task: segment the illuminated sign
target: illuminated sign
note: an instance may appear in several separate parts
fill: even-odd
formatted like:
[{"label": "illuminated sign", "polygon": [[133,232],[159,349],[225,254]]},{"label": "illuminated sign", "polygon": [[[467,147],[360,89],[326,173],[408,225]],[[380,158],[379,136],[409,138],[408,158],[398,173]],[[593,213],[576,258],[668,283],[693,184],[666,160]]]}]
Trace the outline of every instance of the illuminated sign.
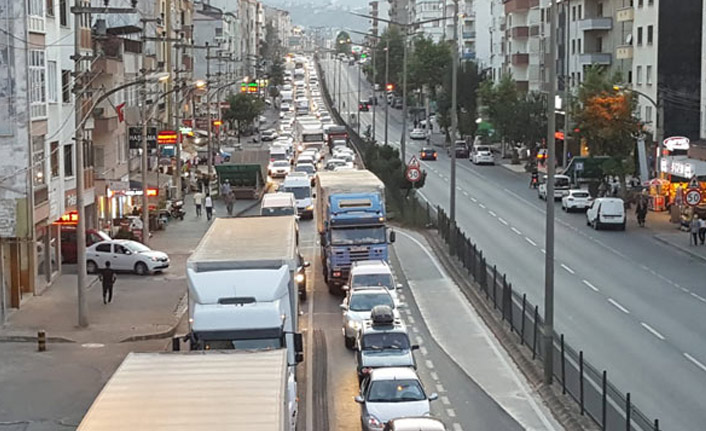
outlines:
[{"label": "illuminated sign", "polygon": [[78,220],[78,213],[75,211],[71,211],[73,212],[66,213],[61,216],[60,219],[55,222],[57,224],[69,224],[67,225],[77,224]]},{"label": "illuminated sign", "polygon": [[178,139],[178,132],[170,130],[166,130],[164,131],[160,131],[157,136],[157,142],[159,145],[172,144],[176,144]]},{"label": "illuminated sign", "polygon": [[689,150],[690,142],[689,138],[685,137],[670,137],[663,141],[664,145],[669,151],[682,150]]},{"label": "illuminated sign", "polygon": [[[139,189],[140,190],[128,190],[122,193],[126,196],[142,196],[143,194],[143,190]],[[147,196],[150,197],[158,196],[158,189],[154,188],[148,188],[147,191]],[[117,192],[116,192],[116,194],[122,194]]]},{"label": "illuminated sign", "polygon": [[218,127],[222,125],[224,123],[220,120],[213,120],[213,126]]}]

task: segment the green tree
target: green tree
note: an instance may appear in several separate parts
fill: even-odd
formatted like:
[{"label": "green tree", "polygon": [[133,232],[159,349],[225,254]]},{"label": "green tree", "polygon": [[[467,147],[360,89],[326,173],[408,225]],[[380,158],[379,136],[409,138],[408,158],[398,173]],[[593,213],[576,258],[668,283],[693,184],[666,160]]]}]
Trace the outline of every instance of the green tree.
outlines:
[{"label": "green tree", "polygon": [[505,144],[514,138],[514,132],[518,122],[516,116],[520,98],[520,94],[517,89],[515,83],[509,75],[505,75],[499,83],[495,84],[491,81],[486,81],[482,83],[479,90],[480,98],[484,107],[484,113],[487,118],[493,125],[496,135],[501,140],[503,153],[505,152]]},{"label": "green tree", "polygon": [[401,88],[400,83],[402,82],[403,62],[403,55],[404,43],[402,34],[397,26],[391,26],[386,29],[379,40],[375,49],[376,61],[376,78],[378,83],[382,83],[382,87],[387,84],[385,81],[386,54],[385,49],[389,42],[389,80],[396,90]]},{"label": "green tree", "polygon": [[[479,88],[481,81],[481,77],[479,73],[477,64],[473,62],[465,62],[460,64],[457,74],[457,83],[458,123],[459,133],[462,137],[467,135],[471,136],[475,135],[477,129],[478,107]],[[451,77],[449,77],[445,84],[445,92],[450,94],[451,90]]]},{"label": "green tree", "polygon": [[413,89],[420,89],[424,86],[427,85],[433,99],[435,97],[437,89],[442,86],[450,74],[451,67],[451,50],[448,43],[435,43],[432,39],[423,37],[417,37],[413,42],[414,48],[412,51],[412,55],[408,55],[408,88]]},{"label": "green tree", "polygon": [[268,74],[269,76],[270,85],[274,85],[278,86],[284,84],[284,73],[285,69],[284,64],[282,57],[278,57],[274,59],[269,68]]},{"label": "green tree", "polygon": [[265,105],[261,99],[251,94],[241,93],[234,94],[230,93],[228,97],[229,109],[225,112],[224,119],[229,122],[230,128],[237,128],[239,141],[242,132],[252,125],[255,119],[264,111]]}]

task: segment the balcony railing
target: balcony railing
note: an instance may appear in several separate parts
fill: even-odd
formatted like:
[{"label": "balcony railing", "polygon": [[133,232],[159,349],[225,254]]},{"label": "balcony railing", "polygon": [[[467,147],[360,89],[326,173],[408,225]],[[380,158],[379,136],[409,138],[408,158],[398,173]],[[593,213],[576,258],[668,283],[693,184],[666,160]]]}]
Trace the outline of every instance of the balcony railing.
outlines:
[{"label": "balcony railing", "polygon": [[611,30],[613,26],[612,18],[590,18],[579,21],[579,29],[583,31],[602,31]]},{"label": "balcony railing", "polygon": [[509,0],[504,3],[505,13],[519,12],[526,11],[533,7],[539,7],[539,0]]},{"label": "balcony railing", "polygon": [[39,120],[47,117],[47,103],[43,102],[39,102],[35,103],[30,103],[30,118],[33,120]]},{"label": "balcony railing", "polygon": [[582,53],[579,58],[581,64],[588,65],[596,64],[599,65],[611,65],[612,61],[612,55],[609,53]]},{"label": "balcony railing", "polygon": [[462,57],[463,60],[474,60],[476,57],[476,53],[472,51],[466,51],[468,52],[463,52]]},{"label": "balcony railing", "polygon": [[511,61],[512,65],[518,66],[523,65],[528,65],[529,63],[529,54],[527,53],[517,53],[511,55]]},{"label": "balcony railing", "polygon": [[511,30],[511,36],[514,38],[527,38],[529,35],[529,27],[527,26],[516,26],[518,27],[513,27]]},{"label": "balcony railing", "polygon": [[625,60],[634,58],[633,57],[633,46],[629,45],[621,45],[623,46],[618,46],[616,50],[616,59],[621,60]]},{"label": "balcony railing", "polygon": [[49,197],[48,189],[47,185],[34,186],[34,205],[37,206],[48,201],[48,195]]},{"label": "balcony railing", "polygon": [[474,31],[463,31],[462,34],[463,39],[475,39],[476,37],[476,32]]},{"label": "balcony railing", "polygon": [[30,32],[45,33],[45,18],[37,16],[28,16],[28,27]]}]

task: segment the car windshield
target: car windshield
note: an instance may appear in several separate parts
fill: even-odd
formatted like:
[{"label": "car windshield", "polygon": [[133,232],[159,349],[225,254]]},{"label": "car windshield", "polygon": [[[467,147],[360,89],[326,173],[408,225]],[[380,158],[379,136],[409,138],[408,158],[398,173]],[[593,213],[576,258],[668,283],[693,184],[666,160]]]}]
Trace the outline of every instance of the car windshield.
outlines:
[{"label": "car windshield", "polygon": [[394,306],[393,301],[389,294],[382,292],[377,292],[373,293],[358,293],[351,295],[349,307],[350,311],[371,311],[373,307],[380,305],[385,305],[393,308]]},{"label": "car windshield", "polygon": [[284,347],[281,339],[277,338],[270,338],[266,339],[246,340],[210,340],[205,345],[205,350],[269,350],[278,349]]},{"label": "car windshield", "polygon": [[384,227],[380,226],[381,227],[361,227],[349,228],[331,229],[331,241],[333,245],[371,244],[382,244],[386,242],[386,232]]},{"label": "car windshield", "polygon": [[390,274],[357,274],[352,277],[352,287],[373,286],[383,286],[391,290],[394,289],[392,277]]},{"label": "car windshield", "polygon": [[289,192],[294,194],[295,198],[299,200],[309,198],[311,195],[311,187],[300,186],[298,187],[285,187],[284,190],[285,192]]},{"label": "car windshield", "polygon": [[131,251],[137,253],[146,252],[151,251],[151,249],[142,244],[138,242],[127,242],[122,244]]},{"label": "car windshield", "polygon": [[314,167],[308,164],[301,164],[303,165],[298,165],[295,167],[295,171],[300,172],[304,172],[308,174],[311,174],[315,173]]},{"label": "car windshield", "polygon": [[290,165],[289,162],[285,161],[275,161],[273,164],[274,167],[287,167]]},{"label": "car windshield", "polygon": [[569,180],[568,178],[560,177],[555,177],[555,187],[560,188],[568,188],[569,186]]},{"label": "car windshield", "polygon": [[284,206],[282,207],[270,207],[262,208],[261,212],[263,216],[269,216],[290,215],[294,215],[295,213],[294,208],[290,206]]},{"label": "car windshield", "polygon": [[311,134],[303,134],[302,137],[302,141],[305,142],[319,142],[324,140],[323,135],[323,133],[313,133]]},{"label": "car windshield", "polygon": [[286,153],[271,153],[270,156],[271,161],[286,161],[287,158]]},{"label": "car windshield", "polygon": [[410,348],[409,341],[407,335],[401,332],[383,332],[381,333],[373,333],[365,335],[362,340],[362,348],[365,349],[375,350],[392,349],[401,350]]},{"label": "car windshield", "polygon": [[400,380],[381,380],[373,381],[370,385],[367,398],[367,402],[403,402],[422,401],[426,399],[425,394],[418,380]]},{"label": "car windshield", "polygon": [[424,148],[423,147],[422,152],[434,152],[434,149],[428,148]]}]

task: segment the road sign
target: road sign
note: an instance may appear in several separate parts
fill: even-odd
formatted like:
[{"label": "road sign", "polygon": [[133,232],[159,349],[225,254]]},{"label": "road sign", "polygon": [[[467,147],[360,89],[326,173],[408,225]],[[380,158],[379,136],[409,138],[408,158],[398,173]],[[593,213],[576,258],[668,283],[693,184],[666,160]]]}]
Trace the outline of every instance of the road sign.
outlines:
[{"label": "road sign", "polygon": [[410,182],[415,183],[421,180],[422,176],[420,165],[419,161],[417,160],[416,156],[412,156],[408,164],[405,174],[406,179]]},{"label": "road sign", "polygon": [[421,166],[419,160],[413,155],[410,159],[408,166],[413,166],[418,168]]},{"label": "road sign", "polygon": [[701,201],[702,197],[700,189],[696,189],[692,188],[687,191],[685,200],[687,204],[693,207],[698,206]]},{"label": "road sign", "polygon": [[692,176],[692,177],[689,181],[688,185],[689,189],[696,189],[700,188],[700,183],[697,177],[696,176]]}]

